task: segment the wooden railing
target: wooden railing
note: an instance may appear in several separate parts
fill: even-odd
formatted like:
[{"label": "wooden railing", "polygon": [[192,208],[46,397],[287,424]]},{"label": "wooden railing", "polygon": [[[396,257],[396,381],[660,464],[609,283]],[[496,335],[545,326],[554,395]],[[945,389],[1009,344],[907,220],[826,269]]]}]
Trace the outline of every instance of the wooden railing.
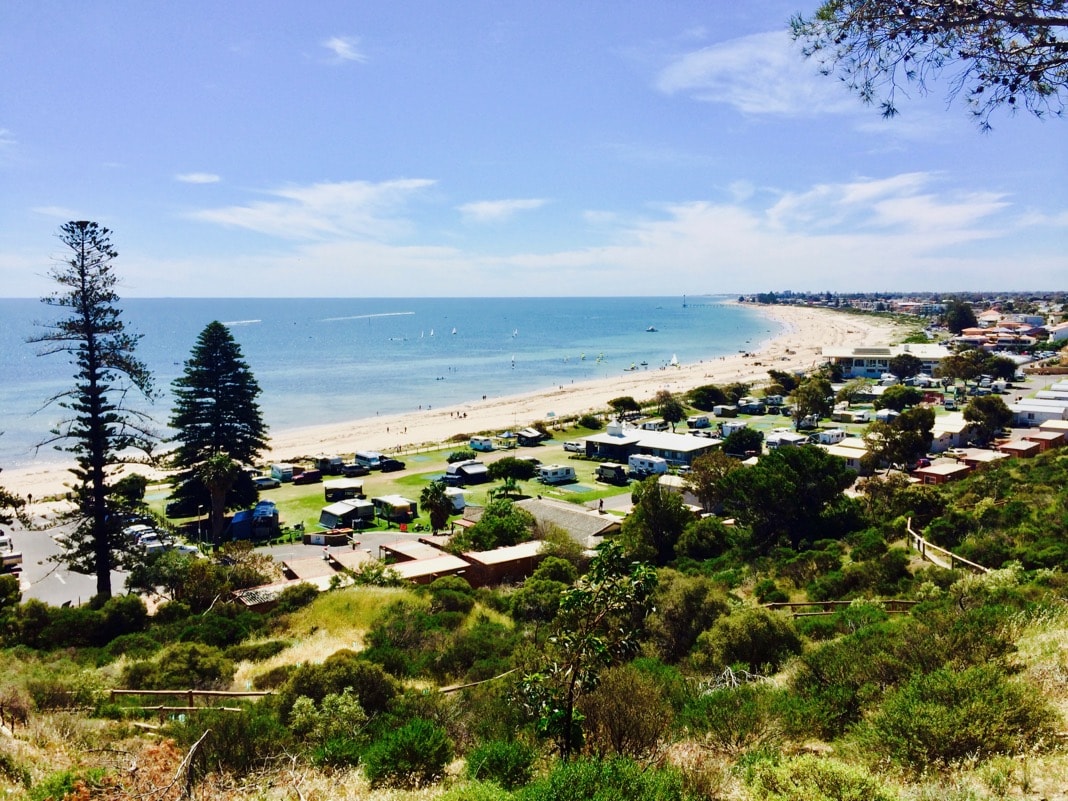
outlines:
[{"label": "wooden railing", "polygon": [[945,569],[966,569],[979,574],[990,573],[990,569],[959,556],[946,549],[931,543],[914,531],[911,526],[911,517],[906,524],[909,546],[919,552],[921,556],[936,565]]},{"label": "wooden railing", "polygon": [[117,697],[128,696],[186,698],[186,706],[154,705],[138,705],[136,709],[155,712],[162,718],[171,713],[188,713],[209,709],[234,712],[243,711],[239,708],[222,706],[211,704],[196,704],[197,699],[239,698],[246,697],[258,698],[271,695],[272,691],[225,691],[188,689],[184,690],[141,690],[111,689],[110,698],[113,703]]},{"label": "wooden railing", "polygon": [[[764,604],[763,607],[771,610],[782,609],[789,610],[793,617],[817,616],[834,614],[842,609],[853,604],[852,600],[831,600],[827,601],[789,602],[776,602]],[[918,601],[899,599],[870,599],[871,603],[880,605],[888,614],[899,614],[908,613]],[[820,611],[796,611],[796,610],[816,607]]]}]

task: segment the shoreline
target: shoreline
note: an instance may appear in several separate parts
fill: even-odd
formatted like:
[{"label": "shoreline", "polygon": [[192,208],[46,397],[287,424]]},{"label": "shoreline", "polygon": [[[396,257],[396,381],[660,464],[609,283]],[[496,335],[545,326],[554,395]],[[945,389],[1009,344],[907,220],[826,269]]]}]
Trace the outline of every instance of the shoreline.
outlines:
[{"label": "shoreline", "polygon": [[[822,347],[834,345],[885,345],[891,342],[899,325],[891,321],[829,310],[787,306],[753,306],[755,310],[782,327],[780,333],[755,345],[752,351],[707,359],[673,368],[652,368],[511,395],[474,400],[437,408],[432,405],[423,410],[370,417],[337,423],[292,428],[269,433],[269,448],[262,456],[264,464],[320,454],[345,454],[360,450],[373,450],[389,453],[445,442],[455,435],[489,431],[493,433],[524,427],[537,420],[547,421],[605,410],[610,399],[630,395],[641,403],[663,389],[679,394],[706,383],[766,382],[768,369],[808,370],[820,362]],[[48,497],[65,493],[65,483],[72,478],[66,462],[51,461],[0,473],[0,485],[19,496]],[[127,469],[148,474],[155,481],[165,473],[135,466]]]}]

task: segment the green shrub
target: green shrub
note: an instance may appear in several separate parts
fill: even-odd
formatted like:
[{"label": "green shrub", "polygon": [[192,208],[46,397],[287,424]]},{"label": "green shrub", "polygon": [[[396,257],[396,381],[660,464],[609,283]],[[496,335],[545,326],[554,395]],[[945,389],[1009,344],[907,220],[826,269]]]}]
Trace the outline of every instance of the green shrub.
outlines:
[{"label": "green shrub", "polygon": [[106,774],[104,770],[99,768],[95,768],[82,771],[63,770],[49,775],[29,788],[27,796],[30,801],[53,801],[70,797],[91,797],[92,790],[101,786]]},{"label": "green shrub", "polygon": [[578,705],[584,717],[582,724],[588,748],[598,756],[615,755],[636,758],[644,758],[655,752],[662,738],[672,725],[674,714],[671,706],[653,677],[630,664],[626,664],[605,670],[594,690],[582,696]]},{"label": "green shrub", "polygon": [[282,664],[256,675],[253,679],[253,687],[257,690],[271,690],[279,688],[287,682],[298,668],[297,665]]},{"label": "green shrub", "polygon": [[236,665],[224,656],[221,650],[215,647],[194,642],[183,642],[169,646],[160,653],[157,659],[130,663],[123,671],[122,682],[125,687],[132,689],[222,689],[229,685],[236,671]]},{"label": "green shrub", "polygon": [[367,749],[363,759],[364,772],[373,787],[385,786],[418,787],[434,782],[442,776],[445,768],[453,756],[453,745],[443,729],[431,722],[417,718],[386,734]]},{"label": "green shrub", "polygon": [[429,585],[428,590],[431,597],[431,612],[456,612],[467,613],[473,608],[475,601],[474,591],[469,583],[463,578],[456,576],[447,576],[437,579]]},{"label": "green shrub", "polygon": [[289,642],[278,640],[268,640],[263,642],[235,645],[225,649],[225,656],[235,662],[249,661],[254,662],[263,661],[282,652],[289,646]]},{"label": "green shrub", "polygon": [[773,746],[781,740],[781,729],[777,707],[779,693],[772,687],[761,682],[717,689],[702,694],[691,701],[680,715],[680,722],[697,738],[714,750],[729,754],[736,754],[752,749]]},{"label": "green shrub", "polygon": [[188,619],[188,625],[182,630],[178,639],[183,642],[194,642],[221,648],[237,644],[261,627],[261,620],[250,613],[245,613],[236,615],[208,613],[204,615]]},{"label": "green shrub", "polygon": [[569,762],[557,762],[549,774],[519,791],[516,801],[683,801],[686,797],[682,775],[677,770],[668,768],[647,768],[631,760],[619,757],[605,760],[580,759]]},{"label": "green shrub", "polygon": [[[461,449],[456,451],[451,452],[446,458],[447,463],[452,464],[457,462],[470,460],[476,458],[476,455],[474,451],[469,449]],[[466,435],[462,438],[467,439]]]},{"label": "green shrub", "polygon": [[364,659],[354,651],[344,649],[331,655],[321,664],[307,664],[296,669],[278,693],[276,701],[284,719],[288,719],[291,710],[297,698],[305,695],[317,704],[330,694],[340,694],[350,687],[359,699],[360,705],[369,716],[384,711],[398,691],[396,682],[378,665]]},{"label": "green shrub", "polygon": [[603,424],[600,417],[592,413],[587,413],[580,416],[577,421],[577,425],[582,428],[593,430],[598,430],[602,428]]},{"label": "green shrub", "polygon": [[276,605],[273,611],[279,614],[287,614],[308,606],[318,598],[320,592],[317,587],[307,582],[300,583],[287,587],[279,594]]},{"label": "green shrub", "polygon": [[10,754],[5,752],[0,752],[0,776],[2,776],[8,781],[12,783],[20,784],[29,789],[32,784],[32,775],[29,769]]},{"label": "green shrub", "polygon": [[774,603],[783,603],[789,601],[789,597],[785,592],[781,590],[773,579],[765,578],[756,583],[753,590],[755,596],[759,603],[763,604]]},{"label": "green shrub", "polygon": [[767,610],[750,608],[735,612],[728,616],[719,618],[710,629],[698,636],[695,661],[701,667],[715,671],[741,663],[751,672],[776,672],[786,658],[801,651],[801,641],[789,618]]},{"label": "green shrub", "polygon": [[163,644],[149,633],[132,633],[122,635],[112,640],[104,650],[105,655],[112,660],[124,655],[130,658],[137,658],[144,659],[159,651]]},{"label": "green shrub", "polygon": [[767,761],[761,761],[752,766],[746,777],[746,783],[753,801],[895,801],[896,795],[881,785],[877,779],[862,769],[810,755],[786,758],[777,764]]},{"label": "green shrub", "polygon": [[509,790],[526,784],[530,781],[535,751],[527,744],[517,741],[504,741],[496,740],[479,744],[467,756],[465,773],[471,779],[492,781],[504,788]]},{"label": "green shrub", "polygon": [[504,789],[495,782],[469,781],[453,785],[441,795],[437,796],[437,801],[513,801],[512,793]]},{"label": "green shrub", "polygon": [[292,748],[292,738],[288,729],[268,704],[247,704],[241,713],[208,709],[170,725],[168,731],[186,750],[208,730],[208,736],[194,754],[193,771],[195,776],[202,776],[210,772],[231,772],[240,774],[261,770]]},{"label": "green shrub", "polygon": [[958,764],[970,759],[1022,753],[1047,743],[1054,734],[1056,717],[1045,701],[1030,688],[1007,679],[998,667],[978,666],[958,672],[947,669],[917,675],[886,699],[861,733],[861,739],[874,751],[918,772],[933,766]]}]

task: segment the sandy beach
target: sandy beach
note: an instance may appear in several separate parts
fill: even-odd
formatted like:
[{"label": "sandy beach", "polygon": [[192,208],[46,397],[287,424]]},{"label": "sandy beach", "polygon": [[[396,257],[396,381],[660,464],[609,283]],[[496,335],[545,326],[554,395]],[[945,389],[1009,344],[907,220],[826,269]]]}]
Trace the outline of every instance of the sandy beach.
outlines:
[{"label": "sandy beach", "polygon": [[[485,431],[495,433],[520,428],[536,420],[548,421],[606,409],[609,399],[629,395],[640,401],[651,398],[662,389],[678,394],[704,384],[741,381],[758,385],[767,381],[767,370],[808,370],[821,362],[821,348],[834,345],[870,346],[891,343],[897,337],[895,325],[889,321],[826,310],[779,306],[760,307],[761,313],[784,328],[783,333],[763,342],[754,342],[750,351],[673,367],[621,371],[617,376],[551,387],[530,393],[481,399],[441,408],[432,405],[413,413],[366,418],[338,424],[304,427],[271,432],[271,449],[264,456],[264,463],[293,460],[322,453],[346,455],[358,450],[398,452],[445,441],[454,436]],[[38,498],[61,494],[72,477],[62,463],[42,461],[38,466],[3,471],[0,481],[9,491]]]}]

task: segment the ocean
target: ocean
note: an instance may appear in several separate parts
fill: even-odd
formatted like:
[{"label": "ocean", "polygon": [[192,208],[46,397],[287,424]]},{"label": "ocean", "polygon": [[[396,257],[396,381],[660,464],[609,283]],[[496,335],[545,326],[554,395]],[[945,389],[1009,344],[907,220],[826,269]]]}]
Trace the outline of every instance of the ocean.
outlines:
[{"label": "ocean", "polygon": [[[621,374],[626,369],[654,369],[675,359],[684,364],[753,349],[780,332],[779,326],[752,309],[712,296],[636,298],[316,299],[123,299],[120,304],[128,331],[143,335],[136,352],[152,371],[160,398],[147,409],[164,436],[171,406],[170,383],[179,376],[201,330],[214,319],[228,325],[263,391],[260,402],[266,424],[275,431],[455,404]],[[0,299],[0,469],[64,458],[48,447],[35,456],[35,448],[62,417],[62,409],[44,402],[72,387],[74,369],[66,355],[38,356],[41,346],[28,344],[25,339],[43,331],[35,322],[53,318],[54,311],[35,299]]]}]

